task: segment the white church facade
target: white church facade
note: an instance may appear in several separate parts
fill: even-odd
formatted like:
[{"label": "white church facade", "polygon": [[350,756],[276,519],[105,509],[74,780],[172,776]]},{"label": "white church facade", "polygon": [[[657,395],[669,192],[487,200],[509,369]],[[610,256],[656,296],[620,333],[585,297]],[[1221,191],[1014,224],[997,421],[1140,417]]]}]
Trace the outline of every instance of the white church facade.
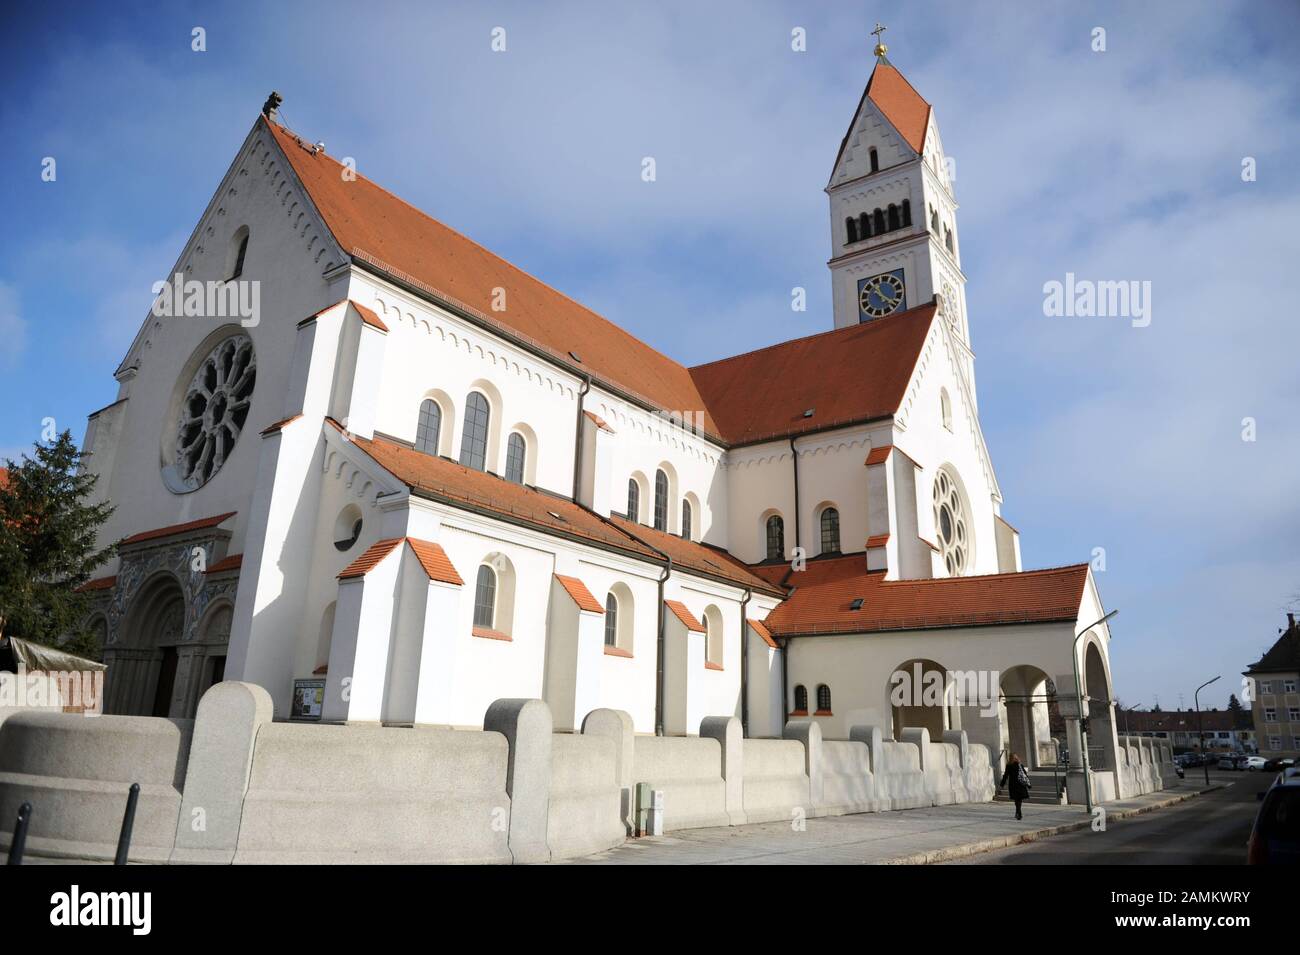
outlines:
[{"label": "white church facade", "polygon": [[[575,730],[593,708],[626,710],[638,734],[695,735],[704,716],[736,715],[750,737],[780,736],[787,721],[815,721],[829,740],[869,724],[893,739],[922,726],[935,738],[960,729],[998,755],[1012,750],[1050,765],[1049,695],[1068,721],[1072,765],[1081,761],[1076,698],[1086,699],[1093,767],[1117,767],[1107,624],[1089,566],[1025,571],[981,429],[954,201],[933,110],[882,54],[838,152],[828,186],[834,316],[827,332],[688,368],[399,199],[278,122],[274,98],[253,126],[172,270],[187,282],[257,288],[257,316],[149,315],[117,372],[118,400],[90,416],[84,444],[101,493],[117,507],[102,536],[123,542],[113,563],[89,586],[105,654],[108,712],[190,718],[206,688],[227,678],[261,684],[272,696],[277,720],[479,726],[490,702],[504,698],[543,698],[558,730]],[[898,698],[898,675],[943,674],[939,701]],[[980,700],[963,695],[950,673],[994,674]]]}]

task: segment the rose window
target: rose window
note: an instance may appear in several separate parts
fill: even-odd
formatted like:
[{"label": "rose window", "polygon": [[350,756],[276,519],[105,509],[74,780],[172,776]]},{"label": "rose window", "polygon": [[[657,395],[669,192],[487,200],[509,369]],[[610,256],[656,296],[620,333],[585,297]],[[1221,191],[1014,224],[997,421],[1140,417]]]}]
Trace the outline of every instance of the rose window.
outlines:
[{"label": "rose window", "polygon": [[965,511],[960,491],[951,475],[946,471],[940,470],[935,482],[933,494],[935,527],[940,554],[950,576],[959,576],[965,572],[970,556],[970,541]]},{"label": "rose window", "polygon": [[224,339],[215,346],[197,367],[181,403],[174,449],[174,475],[184,490],[194,490],[209,481],[220,469],[232,450],[246,422],[256,377],[256,361],[251,339],[247,335],[239,334]]}]

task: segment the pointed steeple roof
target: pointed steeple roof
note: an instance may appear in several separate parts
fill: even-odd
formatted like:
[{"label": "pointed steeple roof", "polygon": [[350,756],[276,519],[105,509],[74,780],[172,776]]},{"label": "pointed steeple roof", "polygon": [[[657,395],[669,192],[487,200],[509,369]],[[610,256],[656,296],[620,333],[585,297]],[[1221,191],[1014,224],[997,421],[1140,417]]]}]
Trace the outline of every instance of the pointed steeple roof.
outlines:
[{"label": "pointed steeple roof", "polygon": [[866,94],[888,120],[918,154],[923,153],[929,122],[931,107],[893,65],[883,55],[880,56],[867,85]]}]

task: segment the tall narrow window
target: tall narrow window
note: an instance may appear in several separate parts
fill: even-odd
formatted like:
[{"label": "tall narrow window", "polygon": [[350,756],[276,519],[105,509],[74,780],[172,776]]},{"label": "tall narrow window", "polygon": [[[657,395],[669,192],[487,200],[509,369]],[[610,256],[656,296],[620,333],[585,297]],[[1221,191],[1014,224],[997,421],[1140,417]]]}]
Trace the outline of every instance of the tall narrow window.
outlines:
[{"label": "tall narrow window", "polygon": [[785,553],[784,540],[784,530],[783,519],[778,515],[774,515],[768,518],[766,525],[766,555],[768,560],[779,560],[783,558]]},{"label": "tall narrow window", "polygon": [[895,203],[890,203],[887,210],[888,226],[889,230],[893,231],[900,228],[900,216],[898,207]]},{"label": "tall narrow window", "polygon": [[851,244],[858,241],[857,220],[851,216],[846,219],[846,243]]},{"label": "tall narrow window", "polygon": [[608,647],[617,647],[618,607],[618,600],[612,592],[607,595],[605,606],[604,635],[604,645]]},{"label": "tall narrow window", "polygon": [[238,279],[242,274],[249,238],[249,229],[245,226],[241,226],[232,237],[230,249],[227,260],[228,281]]},{"label": "tall narrow window", "polygon": [[840,531],[838,510],[833,507],[827,507],[820,513],[821,553],[838,553],[840,549]]},{"label": "tall narrow window", "polygon": [[426,399],[420,404],[415,445],[415,450],[429,454],[436,455],[438,450],[441,421],[441,409],[437,402],[431,399]]},{"label": "tall narrow window", "polygon": [[507,455],[505,476],[507,480],[520,484],[524,482],[526,450],[526,444],[521,434],[514,432],[509,436],[507,444]]},{"label": "tall narrow window", "polygon": [[830,714],[831,710],[831,691],[827,685],[823,684],[817,687],[817,712],[820,714]]},{"label": "tall narrow window", "polygon": [[945,234],[945,245],[950,254],[955,252],[952,232],[946,226],[944,230]]},{"label": "tall narrow window", "polygon": [[639,486],[637,482],[634,478],[630,478],[628,483],[627,514],[627,519],[634,522],[638,520],[639,508]]},{"label": "tall narrow window", "polygon": [[666,532],[668,508],[668,479],[665,472],[658,470],[655,476],[655,488],[653,526],[657,530]]},{"label": "tall narrow window", "polygon": [[487,400],[480,392],[470,392],[467,397],[460,460],[461,465],[481,471],[485,469],[487,443],[490,413]]},{"label": "tall narrow window", "polygon": [[938,236],[940,230],[937,210],[931,208],[930,231]]},{"label": "tall narrow window", "polygon": [[879,171],[879,158],[877,150],[875,147],[871,147],[869,151],[870,171],[873,173]]},{"label": "tall narrow window", "polygon": [[871,218],[869,213],[864,212],[859,215],[859,233],[861,239],[866,239],[872,237]]},{"label": "tall narrow window", "polygon": [[682,503],[681,516],[681,536],[688,540],[692,539],[692,511],[690,502],[684,499]]},{"label": "tall narrow window", "polygon": [[496,573],[490,566],[484,564],[479,567],[477,575],[473,621],[473,626],[488,629],[494,629],[495,623]]},{"label": "tall narrow window", "polygon": [[912,226],[912,220],[910,204],[910,199],[904,199],[901,204],[902,214],[902,225],[905,227]]},{"label": "tall narrow window", "polygon": [[885,213],[881,208],[876,208],[873,213],[874,226],[873,227],[873,235],[879,235],[887,231],[886,226]]},{"label": "tall narrow window", "polygon": [[806,688],[802,684],[794,686],[794,712],[806,713],[808,704],[808,697]]}]

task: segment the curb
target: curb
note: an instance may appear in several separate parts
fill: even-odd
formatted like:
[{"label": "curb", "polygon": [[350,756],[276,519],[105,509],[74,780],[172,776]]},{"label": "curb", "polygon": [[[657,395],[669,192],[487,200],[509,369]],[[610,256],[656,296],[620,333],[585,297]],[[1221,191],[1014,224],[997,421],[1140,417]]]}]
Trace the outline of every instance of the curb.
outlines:
[{"label": "curb", "polygon": [[[1040,840],[1086,828],[1091,825],[1091,819],[1083,819],[1078,821],[952,846],[892,858],[873,863],[880,865],[925,865],[941,863]],[[1222,785],[1212,785],[1206,788],[1176,795],[1145,805],[1112,811],[1107,814],[1108,820],[1120,820],[1176,805],[1209,792],[1222,788]]]}]

